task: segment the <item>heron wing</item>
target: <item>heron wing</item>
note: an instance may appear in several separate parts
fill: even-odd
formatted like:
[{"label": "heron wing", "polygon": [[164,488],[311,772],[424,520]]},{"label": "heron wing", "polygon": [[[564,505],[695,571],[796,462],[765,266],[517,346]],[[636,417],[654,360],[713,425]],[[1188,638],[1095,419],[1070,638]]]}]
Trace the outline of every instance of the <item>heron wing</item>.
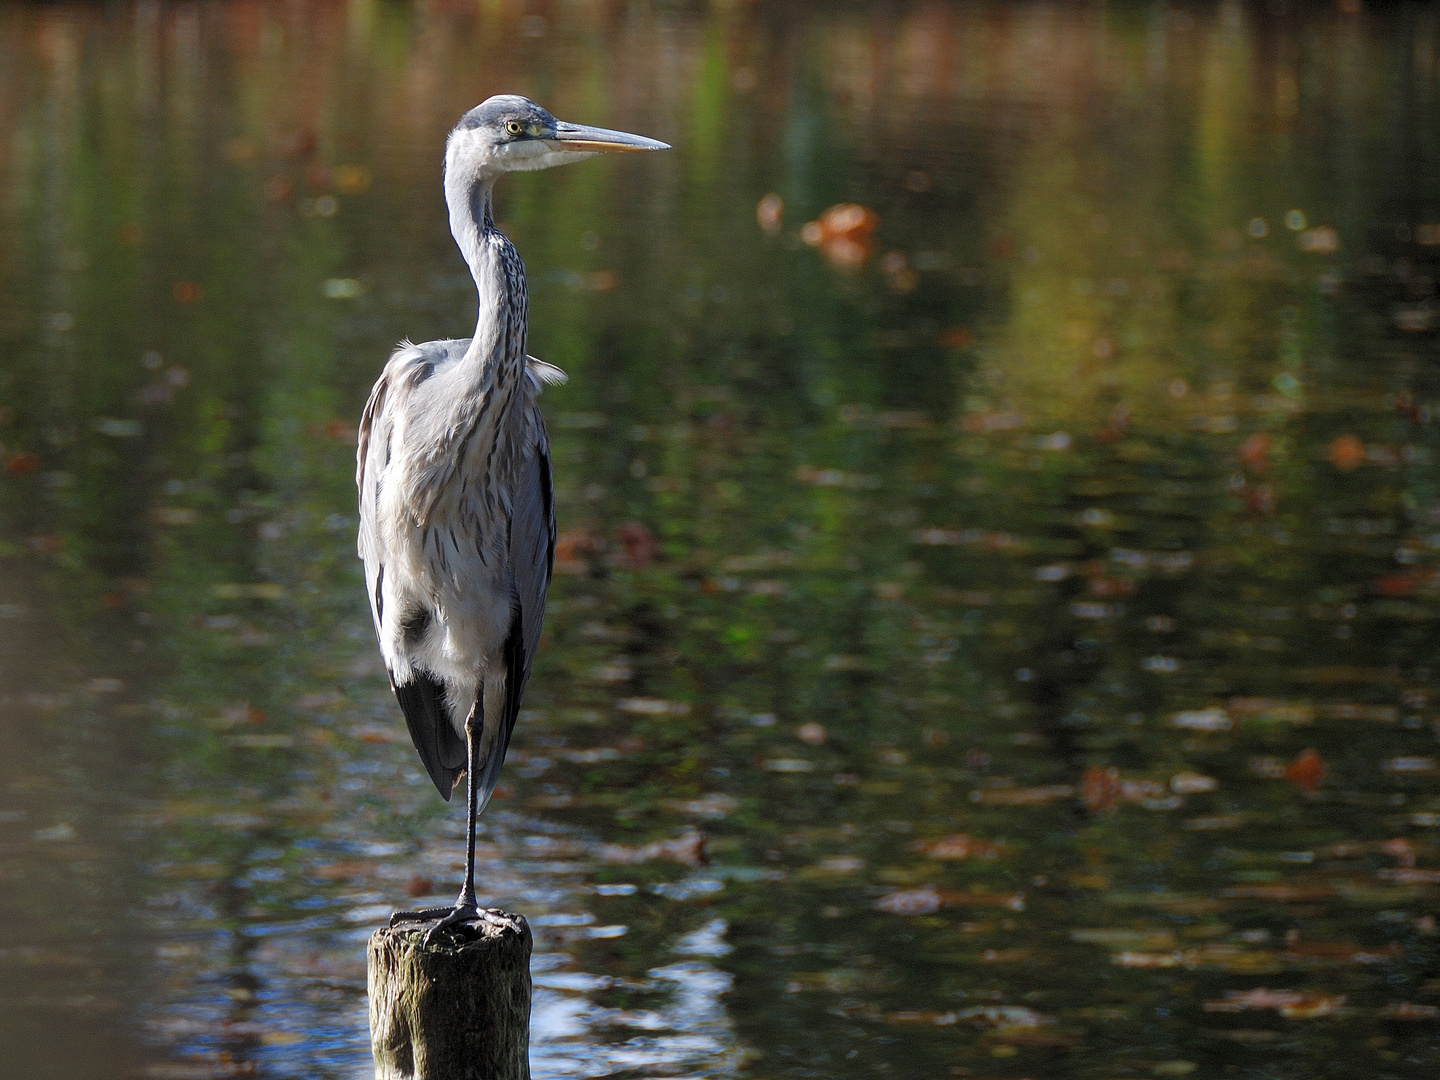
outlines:
[{"label": "heron wing", "polygon": [[[357,454],[357,479],[360,519],[357,550],[363,563],[372,615],[378,639],[382,633],[386,560],[378,524],[379,493],[390,458],[394,411],[403,407],[409,392],[425,375],[424,365],[432,360],[425,350],[448,346],[448,341],[415,347],[406,342],[395,351],[372,390],[360,420]],[[390,682],[404,714],[411,739],[429,775],[443,798],[449,800],[456,780],[465,768],[466,747],[450,722],[443,684],[427,672],[412,669],[409,680],[398,684],[391,669]]]},{"label": "heron wing", "polygon": [[548,587],[552,576],[556,529],[548,439],[541,414],[531,399],[527,426],[530,446],[521,470],[521,480],[514,499],[510,546],[519,619],[520,646],[523,650],[520,692],[524,689],[539,642]]},{"label": "heron wing", "polygon": [[548,441],[542,418],[532,398],[529,403],[526,427],[528,448],[521,468],[510,525],[510,549],[514,587],[510,626],[503,652],[506,671],[503,712],[492,737],[487,730],[485,760],[479,775],[479,804],[483,809],[498,780],[540,640],[546,594],[552,573],[556,533]]},{"label": "heron wing", "polygon": [[445,690],[441,682],[428,672],[415,669],[409,682],[396,685],[392,675],[391,684],[403,712],[412,741],[429,775],[443,799],[448,802],[456,782],[465,769],[466,747],[450,722],[446,704]]},{"label": "heron wing", "polygon": [[361,417],[358,434],[356,482],[359,496],[359,510],[358,553],[363,563],[372,616],[378,639],[383,618],[383,597],[384,559],[378,533],[378,506],[379,486],[389,455],[391,424],[388,410],[392,364],[388,364],[372,389]]}]

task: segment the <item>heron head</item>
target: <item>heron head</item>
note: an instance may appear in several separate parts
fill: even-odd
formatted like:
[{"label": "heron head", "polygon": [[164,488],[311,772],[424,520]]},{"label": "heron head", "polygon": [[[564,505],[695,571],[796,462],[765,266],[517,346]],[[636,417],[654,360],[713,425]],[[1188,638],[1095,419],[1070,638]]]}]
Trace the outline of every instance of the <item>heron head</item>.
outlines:
[{"label": "heron head", "polygon": [[472,175],[474,179],[491,178],[506,172],[539,170],[573,162],[604,152],[634,152],[670,149],[668,144],[636,135],[560,121],[536,103],[519,95],[495,95],[466,113],[452,131],[447,144],[446,171]]}]

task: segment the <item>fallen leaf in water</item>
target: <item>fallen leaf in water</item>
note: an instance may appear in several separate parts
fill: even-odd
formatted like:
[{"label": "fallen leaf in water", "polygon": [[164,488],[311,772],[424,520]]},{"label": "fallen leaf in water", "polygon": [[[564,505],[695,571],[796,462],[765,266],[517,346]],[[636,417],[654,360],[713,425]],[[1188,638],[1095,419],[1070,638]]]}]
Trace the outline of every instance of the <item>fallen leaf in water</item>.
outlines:
[{"label": "fallen leaf in water", "polygon": [[985,432],[1011,430],[1023,427],[1025,420],[1023,415],[1014,411],[983,411],[967,413],[960,420],[960,428],[967,432]]},{"label": "fallen leaf in water", "polygon": [[1412,596],[1421,591],[1434,589],[1440,576],[1434,568],[1416,567],[1400,572],[1382,575],[1370,584],[1370,590],[1378,595],[1388,597],[1405,597]]},{"label": "fallen leaf in water", "polygon": [[588,529],[580,528],[562,533],[557,537],[554,553],[554,573],[581,575],[589,574],[589,565],[584,556],[595,553],[599,547],[597,539]]},{"label": "fallen leaf in water", "polygon": [[1121,788],[1118,769],[1106,766],[1092,765],[1085,769],[1082,778],[1081,798],[1087,810],[1093,813],[1105,812],[1114,809],[1120,796]]},{"label": "fallen leaf in water", "polygon": [[1206,1012],[1239,1012],[1249,1010],[1272,1010],[1289,1019],[1308,1019],[1321,1017],[1335,1013],[1347,1001],[1344,994],[1328,995],[1295,991],[1257,988],[1249,991],[1227,991],[1223,999],[1205,1001],[1203,1007]]},{"label": "fallen leaf in water", "polygon": [[943,903],[938,892],[932,888],[927,888],[894,892],[883,897],[875,903],[875,907],[880,910],[894,914],[905,915],[929,914],[939,910]]},{"label": "fallen leaf in water", "polygon": [[969,858],[994,858],[998,852],[996,846],[973,838],[965,834],[954,834],[932,841],[918,841],[914,846],[915,850],[921,851],[931,859],[957,861]]},{"label": "fallen leaf in water", "polygon": [[937,334],[937,340],[940,344],[950,348],[965,349],[974,343],[975,335],[968,327],[957,326],[943,329]]},{"label": "fallen leaf in water", "polygon": [[1344,471],[1353,471],[1365,462],[1365,445],[1357,436],[1347,434],[1339,436],[1330,443],[1327,452],[1327,457],[1335,467]]},{"label": "fallen leaf in water", "polygon": [[866,207],[851,202],[832,206],[822,213],[819,218],[802,226],[800,232],[801,240],[810,246],[817,247],[832,265],[849,269],[861,266],[873,252],[872,236],[879,222],[878,216]]},{"label": "fallen leaf in water", "polygon": [[828,734],[823,726],[818,723],[810,722],[799,727],[796,731],[796,737],[808,745],[817,746],[824,744],[828,738]]},{"label": "fallen leaf in water", "polygon": [[1380,1014],[1387,1019],[1396,1020],[1432,1020],[1440,1017],[1440,1007],[1406,1002],[1390,1003],[1380,1010]]},{"label": "fallen leaf in water", "polygon": [[1242,463],[1254,473],[1261,474],[1268,472],[1270,465],[1269,456],[1272,445],[1272,437],[1267,432],[1254,432],[1242,444],[1237,455]]},{"label": "fallen leaf in water", "polygon": [[878,225],[879,219],[875,213],[862,205],[853,203],[841,203],[830,207],[822,213],[818,219],[802,227],[802,239],[814,247],[836,238],[863,239],[873,233]]},{"label": "fallen leaf in water", "polygon": [[1326,769],[1318,751],[1312,748],[1308,748],[1299,753],[1284,769],[1285,777],[1307,791],[1312,793],[1316,791],[1326,773]]},{"label": "fallen leaf in water", "polygon": [[598,855],[601,861],[613,864],[636,864],[654,861],[670,861],[693,867],[699,867],[709,864],[705,849],[706,839],[703,833],[691,832],[678,837],[637,846],[606,844],[599,848]]},{"label": "fallen leaf in water", "polygon": [[358,860],[349,860],[326,863],[315,866],[311,872],[314,876],[323,880],[333,881],[373,875],[378,871],[378,863]]},{"label": "fallen leaf in water", "polygon": [[651,531],[644,525],[639,523],[629,523],[620,526],[615,533],[620,546],[620,551],[616,558],[616,562],[626,569],[641,570],[649,566],[655,559],[659,550],[658,542]]},{"label": "fallen leaf in water", "polygon": [[4,468],[10,475],[18,477],[26,477],[37,471],[40,465],[40,460],[37,455],[27,451],[16,451],[5,455],[4,460]]}]

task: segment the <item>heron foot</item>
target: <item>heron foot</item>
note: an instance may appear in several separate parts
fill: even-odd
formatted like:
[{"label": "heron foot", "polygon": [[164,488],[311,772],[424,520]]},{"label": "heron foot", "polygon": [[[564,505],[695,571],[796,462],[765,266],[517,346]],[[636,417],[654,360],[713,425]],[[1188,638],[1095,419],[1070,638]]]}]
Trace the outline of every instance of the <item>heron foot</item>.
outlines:
[{"label": "heron foot", "polygon": [[434,922],[426,930],[422,944],[428,947],[433,944],[438,934],[443,930],[449,930],[467,938],[479,937],[481,932],[476,924],[494,922],[497,916],[473,903],[462,903],[452,907],[434,908],[393,913],[390,920],[391,927],[406,923],[423,922]]},{"label": "heron foot", "polygon": [[451,906],[445,906],[408,911],[397,911],[392,914],[388,925],[392,928],[403,923],[412,922],[426,922],[442,918],[457,910]]},{"label": "heron foot", "polygon": [[477,906],[471,902],[467,904],[459,904],[426,931],[422,942],[427,947],[433,944],[440,931],[454,927],[460,927],[465,924],[481,920],[482,916]]}]

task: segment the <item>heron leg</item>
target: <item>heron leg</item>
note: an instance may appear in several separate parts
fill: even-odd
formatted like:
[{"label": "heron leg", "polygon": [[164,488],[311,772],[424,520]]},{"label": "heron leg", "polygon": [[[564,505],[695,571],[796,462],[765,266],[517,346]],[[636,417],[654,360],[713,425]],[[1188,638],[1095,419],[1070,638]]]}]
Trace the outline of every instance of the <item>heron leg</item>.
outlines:
[{"label": "heron leg", "polygon": [[465,876],[461,891],[454,907],[426,932],[424,942],[428,946],[440,930],[459,924],[471,922],[480,918],[474,881],[476,832],[477,827],[480,760],[480,741],[484,726],[483,681],[465,723],[467,747],[467,832]]}]

